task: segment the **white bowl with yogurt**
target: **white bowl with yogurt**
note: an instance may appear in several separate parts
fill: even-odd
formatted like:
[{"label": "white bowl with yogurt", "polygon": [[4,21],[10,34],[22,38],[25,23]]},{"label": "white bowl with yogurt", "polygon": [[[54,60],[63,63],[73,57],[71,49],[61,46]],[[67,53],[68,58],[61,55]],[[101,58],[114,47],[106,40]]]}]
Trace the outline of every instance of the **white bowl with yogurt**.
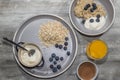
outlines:
[{"label": "white bowl with yogurt", "polygon": [[[38,46],[34,45],[36,44],[28,43],[26,43],[22,45],[25,49],[29,50],[27,51],[26,51],[22,49],[19,49],[18,52],[18,58],[21,64],[27,67],[34,67],[38,65],[42,60],[42,53]],[[29,52],[27,52],[30,51],[31,49],[35,50],[34,54],[33,55],[29,55]]]}]

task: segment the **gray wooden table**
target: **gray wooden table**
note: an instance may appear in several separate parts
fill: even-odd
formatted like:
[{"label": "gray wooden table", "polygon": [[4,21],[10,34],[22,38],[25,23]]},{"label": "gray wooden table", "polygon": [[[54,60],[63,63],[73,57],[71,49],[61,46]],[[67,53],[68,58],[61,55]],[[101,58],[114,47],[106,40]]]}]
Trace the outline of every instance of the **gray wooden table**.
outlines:
[{"label": "gray wooden table", "polygon": [[[68,13],[71,0],[0,0],[0,80],[38,80],[28,75],[21,70],[17,65],[13,56],[12,46],[4,42],[3,43],[2,37],[7,37],[10,39],[12,39],[14,34],[16,30],[24,21],[33,16],[45,13],[48,13],[57,15],[63,18],[70,24],[71,24],[69,18]],[[84,51],[86,45],[89,41],[93,39],[98,38],[102,39],[107,42],[109,49],[109,53],[107,59],[101,63],[97,63],[99,70],[99,74],[97,80],[120,80],[120,38],[120,0],[116,0],[114,1],[116,12],[116,18],[114,23],[111,29],[107,32],[101,36],[97,37],[86,37],[82,35],[76,31],[77,37],[78,35],[79,48],[77,57],[72,66],[63,74],[57,77],[50,79],[47,80],[78,80],[77,76],[76,75],[76,68],[80,62],[81,62],[88,59],[87,58]],[[48,79],[37,79],[40,80],[46,80]]]}]

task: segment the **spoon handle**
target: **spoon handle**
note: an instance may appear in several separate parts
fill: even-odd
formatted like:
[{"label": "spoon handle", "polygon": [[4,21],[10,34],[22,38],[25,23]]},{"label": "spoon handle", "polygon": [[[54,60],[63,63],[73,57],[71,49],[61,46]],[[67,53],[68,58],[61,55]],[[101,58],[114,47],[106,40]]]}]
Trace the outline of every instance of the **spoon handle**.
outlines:
[{"label": "spoon handle", "polygon": [[29,51],[20,45],[16,43],[11,40],[7,39],[9,38],[4,37],[3,39],[17,46],[26,51]]}]

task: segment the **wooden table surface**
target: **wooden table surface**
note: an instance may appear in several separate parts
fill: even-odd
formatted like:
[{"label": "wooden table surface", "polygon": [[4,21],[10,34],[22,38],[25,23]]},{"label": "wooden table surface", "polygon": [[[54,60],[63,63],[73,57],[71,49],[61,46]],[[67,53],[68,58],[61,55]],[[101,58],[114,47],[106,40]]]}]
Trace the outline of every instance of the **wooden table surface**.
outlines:
[{"label": "wooden table surface", "polygon": [[[14,34],[17,28],[19,28],[22,23],[29,18],[36,15],[47,13],[54,14],[59,16],[63,18],[70,24],[71,24],[69,18],[68,13],[71,0],[0,0],[0,80],[38,80],[28,75],[21,70],[18,66],[13,56],[12,46],[6,43],[1,39],[4,37],[8,37],[9,39],[13,39]],[[97,38],[99,38],[103,40],[108,44],[109,50],[108,55],[106,60],[101,63],[97,63],[99,70],[99,74],[97,80],[120,80],[120,38],[120,25],[119,27],[120,21],[120,0],[115,0],[114,3],[116,11],[116,16],[115,21],[113,25],[109,31],[102,35],[97,37],[87,37],[82,35],[76,31],[76,33],[78,37],[79,48],[77,56],[73,64],[66,72],[59,76],[54,78],[48,79],[37,79],[40,80],[78,80],[77,76],[76,75],[76,69],[79,63],[85,60],[88,60],[85,54],[85,50],[84,52],[85,47],[90,40]]]}]

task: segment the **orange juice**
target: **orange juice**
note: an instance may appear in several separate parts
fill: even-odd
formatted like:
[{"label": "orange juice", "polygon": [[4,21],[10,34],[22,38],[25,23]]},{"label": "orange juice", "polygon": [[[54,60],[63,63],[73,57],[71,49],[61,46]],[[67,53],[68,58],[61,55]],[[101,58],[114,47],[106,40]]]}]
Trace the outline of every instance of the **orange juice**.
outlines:
[{"label": "orange juice", "polygon": [[97,60],[104,58],[106,56],[108,49],[108,48],[105,42],[101,40],[94,40],[90,43],[89,43],[86,49],[87,56],[92,59]]}]

